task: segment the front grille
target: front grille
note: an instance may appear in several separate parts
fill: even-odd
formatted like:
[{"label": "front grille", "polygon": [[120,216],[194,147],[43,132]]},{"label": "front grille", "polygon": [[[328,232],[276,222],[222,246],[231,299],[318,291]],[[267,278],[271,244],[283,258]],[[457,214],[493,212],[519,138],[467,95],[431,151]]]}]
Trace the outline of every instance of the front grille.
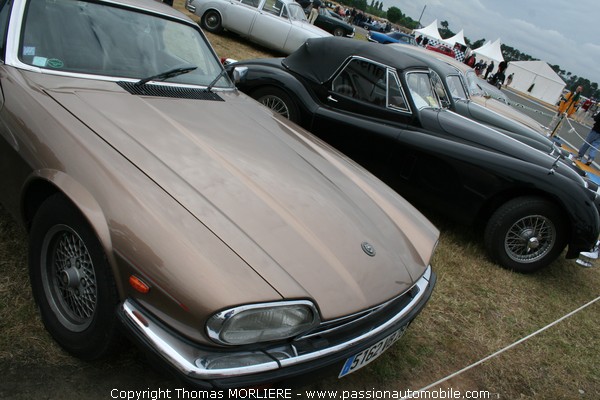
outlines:
[{"label": "front grille", "polygon": [[418,286],[414,286],[410,290],[390,301],[359,313],[332,321],[328,321],[324,322],[313,331],[303,336],[296,339],[293,343],[299,354],[306,352],[314,351],[319,348],[324,348],[333,346],[370,331],[374,328],[385,323],[391,317],[401,312],[419,292]]},{"label": "front grille", "polygon": [[135,95],[144,96],[163,97],[213,101],[224,101],[218,94],[202,89],[151,84],[147,84],[137,85],[131,82],[120,81],[116,83],[131,94]]}]

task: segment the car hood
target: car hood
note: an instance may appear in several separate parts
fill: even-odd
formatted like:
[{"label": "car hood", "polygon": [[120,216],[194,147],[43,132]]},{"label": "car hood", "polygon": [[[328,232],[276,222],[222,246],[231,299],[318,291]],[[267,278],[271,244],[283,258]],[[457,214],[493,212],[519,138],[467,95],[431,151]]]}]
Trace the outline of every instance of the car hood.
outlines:
[{"label": "car hood", "polygon": [[556,157],[537,150],[526,144],[489,127],[448,110],[424,109],[419,112],[423,128],[441,133],[452,140],[465,143],[475,147],[500,154],[542,167],[550,173],[559,173],[580,182],[583,186],[583,181],[577,173],[563,163],[558,161]]},{"label": "car hood", "polygon": [[[519,112],[511,109],[511,107],[495,100],[490,102],[490,104],[497,103],[500,107],[491,108],[487,108],[485,104],[480,104],[474,101],[457,100],[455,104],[458,112],[462,115],[487,125],[509,132],[510,136],[542,151],[549,153],[554,149],[552,142],[546,137],[528,126],[517,120]],[[530,118],[524,115],[524,119]],[[507,108],[501,107],[503,105]]]},{"label": "car hood", "polygon": [[487,98],[483,96],[471,96],[471,100],[479,105],[520,123],[525,125],[540,134],[545,136],[547,132],[541,124],[534,119],[523,113],[516,110],[509,105],[493,98]]},{"label": "car hood", "polygon": [[[45,86],[46,92],[147,175],[233,250],[250,267],[284,298],[314,298],[325,319],[341,316],[379,304],[407,290],[423,273],[439,233],[418,211],[370,174],[327,148],[317,139],[238,92],[218,92],[223,101],[192,100],[131,95],[113,82],[97,82],[94,88],[77,88],[78,80],[74,79],[60,87]],[[360,247],[365,241],[374,247],[376,255],[370,256]]]}]

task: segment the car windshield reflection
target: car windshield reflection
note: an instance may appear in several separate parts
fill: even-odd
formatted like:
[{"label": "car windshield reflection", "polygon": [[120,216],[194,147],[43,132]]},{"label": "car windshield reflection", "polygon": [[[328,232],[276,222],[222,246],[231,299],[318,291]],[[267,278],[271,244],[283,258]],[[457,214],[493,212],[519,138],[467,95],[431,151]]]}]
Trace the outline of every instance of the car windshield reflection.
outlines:
[{"label": "car windshield reflection", "polygon": [[441,105],[432,85],[429,74],[424,72],[412,72],[407,74],[407,82],[414,102],[417,109],[430,108],[441,108]]},{"label": "car windshield reflection", "polygon": [[[190,25],[151,15],[91,2],[58,0],[50,1],[32,1],[25,16],[24,30],[19,48],[19,60],[25,64],[52,71],[137,79],[155,75],[185,65],[193,65],[198,67],[190,73],[169,77],[168,82],[198,85],[207,85],[221,71],[222,67],[197,29]],[[228,79],[221,79],[220,86],[233,87]]]}]

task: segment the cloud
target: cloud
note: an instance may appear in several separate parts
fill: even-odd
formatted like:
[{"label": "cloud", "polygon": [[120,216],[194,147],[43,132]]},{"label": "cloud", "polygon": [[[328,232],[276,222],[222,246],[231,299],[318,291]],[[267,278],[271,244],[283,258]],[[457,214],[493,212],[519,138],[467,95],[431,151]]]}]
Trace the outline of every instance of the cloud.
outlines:
[{"label": "cloud", "polygon": [[416,0],[409,2],[397,0],[385,0],[386,6],[396,6],[405,14],[417,20],[426,5],[422,20],[423,25],[427,25],[435,19],[439,22],[448,21],[450,30],[457,32],[463,29],[466,37],[473,42],[482,38],[493,41],[500,37],[501,42],[533,57],[554,65],[558,64],[562,69],[600,84],[600,47],[592,42],[598,33],[592,31],[597,25],[597,17],[600,6],[599,0],[579,0],[575,2],[547,2],[547,0],[507,0],[500,2],[491,1],[484,4],[479,0]]}]

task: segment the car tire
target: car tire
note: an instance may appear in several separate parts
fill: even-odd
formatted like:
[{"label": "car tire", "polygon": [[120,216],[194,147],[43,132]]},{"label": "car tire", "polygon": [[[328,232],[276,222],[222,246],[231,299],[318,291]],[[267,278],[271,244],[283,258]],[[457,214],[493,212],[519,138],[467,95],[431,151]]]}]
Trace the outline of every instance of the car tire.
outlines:
[{"label": "car tire", "polygon": [[60,346],[76,357],[86,360],[94,360],[110,354],[120,341],[116,311],[119,300],[115,282],[102,247],[87,221],[77,209],[62,194],[56,194],[47,199],[36,212],[30,233],[29,254],[29,270],[33,296],[39,308],[42,320],[47,330]]},{"label": "car tire", "polygon": [[486,226],[484,236],[485,247],[493,259],[503,267],[521,273],[528,273],[536,271],[546,266],[558,257],[566,245],[566,233],[567,225],[558,207],[551,202],[536,196],[523,196],[509,201],[501,206],[493,213]]},{"label": "car tire", "polygon": [[273,87],[263,87],[253,92],[251,96],[265,106],[276,112],[295,123],[300,123],[300,118],[298,108],[296,104],[288,94],[279,88]]},{"label": "car tire", "polygon": [[334,29],[333,34],[334,36],[339,37],[344,36],[344,31],[343,29],[338,27]]},{"label": "car tire", "polygon": [[201,26],[207,31],[213,33],[219,33],[223,31],[222,20],[221,15],[215,10],[209,10],[204,13],[201,19]]}]

